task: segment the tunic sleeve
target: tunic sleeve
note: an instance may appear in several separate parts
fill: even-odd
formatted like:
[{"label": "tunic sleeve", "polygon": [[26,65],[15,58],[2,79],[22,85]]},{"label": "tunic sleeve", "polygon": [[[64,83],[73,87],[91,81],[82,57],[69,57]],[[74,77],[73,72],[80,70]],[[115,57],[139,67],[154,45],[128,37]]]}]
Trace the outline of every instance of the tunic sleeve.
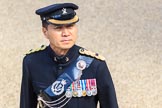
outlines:
[{"label": "tunic sleeve", "polygon": [[28,59],[24,58],[23,63],[23,69],[22,78],[21,87],[20,102],[20,108],[36,108],[37,104],[37,97],[33,90],[32,82],[30,77],[28,63],[27,65],[27,60]]},{"label": "tunic sleeve", "polygon": [[98,67],[97,76],[97,82],[98,92],[98,96],[100,104],[100,108],[118,108],[118,104],[117,102],[115,90],[113,82],[108,68],[105,61],[102,61]]}]

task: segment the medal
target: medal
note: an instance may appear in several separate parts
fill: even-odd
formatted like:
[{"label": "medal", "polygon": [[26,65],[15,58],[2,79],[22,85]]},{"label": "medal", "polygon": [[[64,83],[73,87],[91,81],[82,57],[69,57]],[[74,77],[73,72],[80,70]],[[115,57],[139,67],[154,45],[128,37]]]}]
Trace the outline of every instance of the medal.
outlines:
[{"label": "medal", "polygon": [[97,88],[96,83],[96,79],[91,79],[91,85],[92,95],[97,95]]},{"label": "medal", "polygon": [[87,96],[91,96],[92,94],[90,88],[90,81],[91,80],[87,79],[86,84],[86,92]]},{"label": "medal", "polygon": [[83,90],[82,92],[82,96],[86,96],[86,90]]},{"label": "medal", "polygon": [[73,84],[72,88],[73,86],[73,97],[77,97],[78,94],[77,89],[77,83],[75,82],[71,83]]},{"label": "medal", "polygon": [[67,98],[71,98],[72,96],[72,85],[70,85],[66,91],[66,93],[65,94]]},{"label": "medal", "polygon": [[78,92],[75,90],[74,90],[72,95],[74,96],[72,97],[77,97],[78,96]]},{"label": "medal", "polygon": [[86,92],[87,96],[91,96],[92,95],[90,90],[87,90]]},{"label": "medal", "polygon": [[81,84],[81,80],[79,80],[77,84],[77,89],[78,97],[81,97],[82,95],[82,91]]},{"label": "medal", "polygon": [[78,94],[77,91],[73,91],[73,97],[77,97]]},{"label": "medal", "polygon": [[82,84],[82,96],[86,96],[86,80],[81,80]]}]

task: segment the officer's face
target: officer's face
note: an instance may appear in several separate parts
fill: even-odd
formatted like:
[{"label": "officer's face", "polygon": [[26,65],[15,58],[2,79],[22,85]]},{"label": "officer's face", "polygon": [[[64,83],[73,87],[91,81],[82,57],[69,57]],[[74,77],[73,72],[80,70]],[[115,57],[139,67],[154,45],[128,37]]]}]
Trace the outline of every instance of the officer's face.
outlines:
[{"label": "officer's face", "polygon": [[56,25],[49,24],[47,28],[44,28],[43,26],[43,32],[48,40],[49,40],[51,47],[55,49],[66,50],[67,50],[72,47],[75,43],[77,38],[77,32],[78,32],[76,24],[72,24],[60,26],[56,26]]}]

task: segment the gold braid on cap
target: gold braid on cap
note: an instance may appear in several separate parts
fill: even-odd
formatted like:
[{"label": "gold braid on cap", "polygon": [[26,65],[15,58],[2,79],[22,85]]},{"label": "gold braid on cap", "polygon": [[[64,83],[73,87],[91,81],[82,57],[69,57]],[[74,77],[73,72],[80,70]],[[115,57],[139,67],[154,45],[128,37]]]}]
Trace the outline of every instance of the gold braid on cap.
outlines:
[{"label": "gold braid on cap", "polygon": [[44,50],[47,46],[43,45],[39,48],[33,49],[32,49],[28,51],[25,55],[26,55],[40,51]]},{"label": "gold braid on cap", "polygon": [[77,22],[79,18],[77,17],[79,16],[75,15],[74,18],[73,18],[69,20],[61,20],[49,19],[48,21],[53,24],[68,24]]},{"label": "gold braid on cap", "polygon": [[103,61],[105,60],[105,58],[97,53],[87,50],[83,48],[82,47],[79,51],[79,53],[83,55],[87,55],[95,58]]}]

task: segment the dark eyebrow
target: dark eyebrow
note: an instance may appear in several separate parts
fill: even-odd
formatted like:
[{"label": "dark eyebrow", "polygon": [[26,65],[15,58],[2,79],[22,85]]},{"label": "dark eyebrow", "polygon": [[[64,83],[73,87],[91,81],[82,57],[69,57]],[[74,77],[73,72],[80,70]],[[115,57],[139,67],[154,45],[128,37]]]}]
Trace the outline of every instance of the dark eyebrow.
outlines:
[{"label": "dark eyebrow", "polygon": [[64,25],[67,27],[74,26],[76,24],[66,24],[68,25]]},{"label": "dark eyebrow", "polygon": [[53,25],[53,28],[62,28],[64,26],[62,25]]},{"label": "dark eyebrow", "polygon": [[54,26],[52,27],[57,29],[58,28],[62,28],[63,26],[68,27],[70,27],[76,25],[72,23],[72,24],[60,25],[51,24]]}]

